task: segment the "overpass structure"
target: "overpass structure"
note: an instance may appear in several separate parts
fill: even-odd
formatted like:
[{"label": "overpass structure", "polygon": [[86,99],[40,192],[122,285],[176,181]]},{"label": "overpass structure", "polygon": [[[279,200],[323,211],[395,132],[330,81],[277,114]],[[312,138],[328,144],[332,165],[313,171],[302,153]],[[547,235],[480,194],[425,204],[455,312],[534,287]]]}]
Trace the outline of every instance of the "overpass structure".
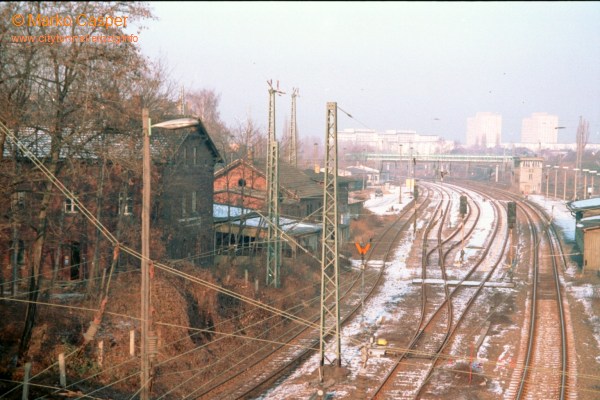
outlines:
[{"label": "overpass structure", "polygon": [[346,161],[385,161],[389,162],[414,160],[419,162],[465,163],[500,164],[511,166],[514,164],[515,157],[504,155],[468,155],[446,154],[417,154],[381,153],[350,153],[345,156]]}]

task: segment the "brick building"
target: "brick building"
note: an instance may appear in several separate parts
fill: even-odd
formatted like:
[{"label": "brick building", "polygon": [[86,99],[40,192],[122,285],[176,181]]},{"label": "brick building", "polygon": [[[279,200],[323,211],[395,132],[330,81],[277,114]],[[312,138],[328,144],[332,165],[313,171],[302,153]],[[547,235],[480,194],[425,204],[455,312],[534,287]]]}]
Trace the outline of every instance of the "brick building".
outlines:
[{"label": "brick building", "polygon": [[[267,194],[265,167],[265,162],[252,163],[244,160],[238,159],[221,169],[215,172],[214,202],[218,204],[228,204],[234,206],[259,210],[266,210],[266,192]],[[278,165],[281,202],[280,203],[281,216],[304,218],[310,216],[309,220],[316,220],[320,218],[319,214],[312,215],[315,211],[322,207],[323,195],[323,190],[321,186],[300,170],[280,161]]]}]

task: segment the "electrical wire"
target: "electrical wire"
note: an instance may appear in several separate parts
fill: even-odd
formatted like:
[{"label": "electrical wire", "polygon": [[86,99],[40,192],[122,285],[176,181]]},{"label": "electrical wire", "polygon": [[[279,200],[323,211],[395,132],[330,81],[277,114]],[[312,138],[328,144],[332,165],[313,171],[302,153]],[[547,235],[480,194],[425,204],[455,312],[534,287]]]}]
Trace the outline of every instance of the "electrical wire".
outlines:
[{"label": "electrical wire", "polygon": [[[4,125],[0,123],[0,128],[4,129],[7,136],[40,170],[62,194],[72,199],[75,205],[90,222],[97,228],[99,232],[111,242],[116,247],[120,245],[118,241],[107,228],[98,221],[95,217],[81,202],[73,193],[68,190],[60,180],[53,175],[49,169],[34,156]],[[257,307],[289,319],[290,320],[309,327],[317,328],[318,325],[258,301],[238,294],[232,291],[182,272],[162,263],[154,263],[154,266],[167,272],[214,290],[223,293]],[[143,256],[138,252],[126,246],[122,246],[123,251],[139,259],[143,259]]]},{"label": "electrical wire", "polygon": [[[89,221],[115,246],[119,245],[119,241],[112,234],[81,202],[72,192],[68,190],[60,180],[52,174],[50,170],[25,146],[0,122],[0,127],[6,135],[42,172],[66,197],[72,198],[75,204]],[[281,311],[273,307],[264,304],[248,297],[239,295],[232,291],[182,272],[164,264],[156,262],[153,263],[155,267],[179,276],[206,287],[228,295],[271,312],[280,313]],[[145,258],[141,253],[126,246],[121,245],[121,249],[125,252],[141,260]],[[309,324],[308,321],[299,320],[292,315],[287,315],[283,312],[281,315],[289,318],[293,321],[304,324]],[[151,259],[146,258],[147,262],[152,262]]]}]

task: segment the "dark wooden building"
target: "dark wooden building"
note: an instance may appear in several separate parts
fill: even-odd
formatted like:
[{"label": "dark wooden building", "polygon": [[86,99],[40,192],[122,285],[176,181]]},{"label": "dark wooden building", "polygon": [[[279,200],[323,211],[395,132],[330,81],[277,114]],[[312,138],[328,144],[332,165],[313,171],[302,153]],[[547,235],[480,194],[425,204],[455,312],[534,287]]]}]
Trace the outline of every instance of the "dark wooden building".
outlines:
[{"label": "dark wooden building", "polygon": [[[174,131],[154,128],[151,137],[152,173],[151,258],[163,260],[187,258],[198,264],[211,263],[210,257],[194,257],[199,254],[210,255],[214,245],[214,236],[212,218],[213,183],[215,163],[220,162],[221,156],[203,125],[200,121],[196,126]],[[62,150],[57,176],[73,196],[113,234],[120,243],[135,249],[140,249],[142,169],[142,142],[140,135],[99,132],[72,133],[68,135],[70,142]],[[113,249],[112,245],[79,209],[75,200],[61,192],[54,185],[48,212],[41,273],[47,278],[64,279],[86,278],[91,270],[100,271],[110,265]],[[6,190],[10,195],[0,199],[0,211],[5,222],[0,239],[0,271],[5,280],[10,280],[15,268],[20,278],[28,275],[31,248],[36,235],[35,223],[39,213],[43,184],[47,178],[22,154],[10,142],[6,142],[0,168],[12,173],[12,186]],[[51,140],[48,134],[38,130],[23,130],[17,136],[42,162],[49,156]],[[139,260],[121,253],[119,265],[139,266]],[[19,171],[24,178],[20,182],[14,171]]]}]

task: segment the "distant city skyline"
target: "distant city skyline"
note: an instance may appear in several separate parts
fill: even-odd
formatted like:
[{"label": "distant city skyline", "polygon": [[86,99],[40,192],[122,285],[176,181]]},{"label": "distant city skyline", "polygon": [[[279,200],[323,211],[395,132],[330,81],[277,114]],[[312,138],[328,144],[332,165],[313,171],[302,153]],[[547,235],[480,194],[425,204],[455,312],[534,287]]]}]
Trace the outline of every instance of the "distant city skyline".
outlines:
[{"label": "distant city skyline", "polygon": [[325,110],[327,102],[334,101],[352,117],[340,111],[338,118],[338,128],[368,128],[376,130],[411,130],[423,135],[436,135],[465,144],[468,118],[484,110],[502,115],[502,142],[520,142],[522,121],[533,113],[542,112],[558,116],[563,129],[558,133],[558,142],[574,142],[580,115],[590,123],[590,142],[600,142],[600,11],[600,2],[252,2],[168,2],[152,2],[150,6],[159,20],[146,22],[147,29],[141,32],[139,45],[143,53],[155,60],[161,58],[171,71],[170,78],[188,90],[208,88],[220,94],[220,115],[230,127],[250,116],[265,132],[268,118],[267,80],[278,81],[286,94],[276,99],[276,136],[283,138],[284,121],[289,119],[292,87],[299,88],[297,122],[299,138],[323,140],[325,133]]},{"label": "distant city skyline", "polygon": [[479,112],[473,117],[467,118],[466,145],[468,146],[493,147],[499,146],[502,142],[502,117],[500,114],[491,112]]},{"label": "distant city skyline", "polygon": [[558,130],[562,128],[559,124],[559,120],[558,116],[545,113],[534,113],[528,118],[524,118],[523,121],[521,133],[521,142],[528,143],[557,143],[558,134]]}]

